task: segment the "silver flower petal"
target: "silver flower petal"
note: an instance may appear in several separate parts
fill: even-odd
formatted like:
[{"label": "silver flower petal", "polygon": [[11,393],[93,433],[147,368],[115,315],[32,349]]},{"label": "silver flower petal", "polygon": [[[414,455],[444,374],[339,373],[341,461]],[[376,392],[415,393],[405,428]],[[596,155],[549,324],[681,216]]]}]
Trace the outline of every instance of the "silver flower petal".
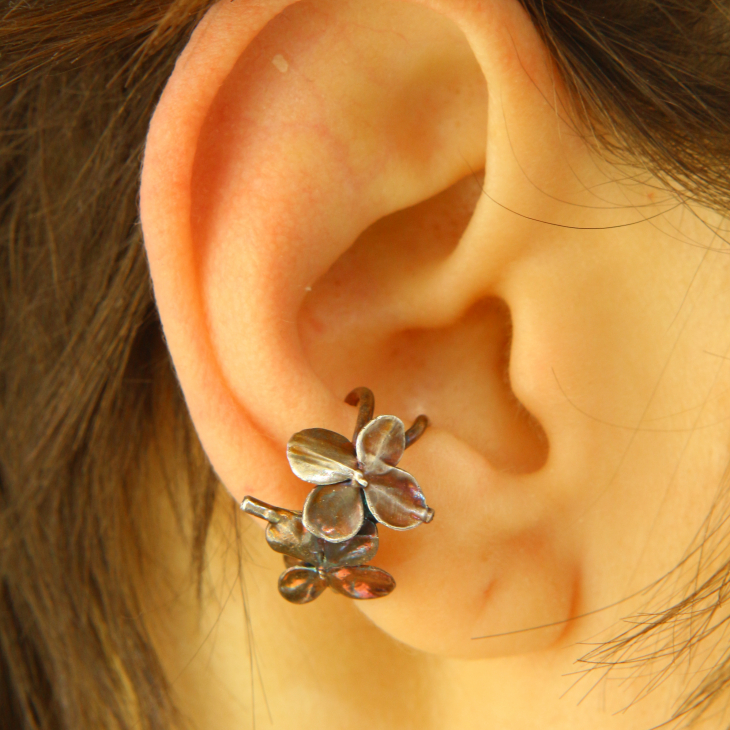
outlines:
[{"label": "silver flower petal", "polygon": [[318,597],[327,586],[327,581],[321,577],[316,569],[307,567],[292,567],[281,574],[278,585],[280,594],[291,603],[302,604],[310,602]]},{"label": "silver flower petal", "polygon": [[364,507],[362,501],[360,487],[354,486],[350,483],[320,486],[312,490],[306,499],[303,512],[303,520],[305,528],[318,537],[329,542],[339,543],[348,540],[357,534],[363,524],[364,518]]},{"label": "silver flower petal", "polygon": [[402,456],[405,449],[405,428],[403,423],[397,416],[378,416],[368,423],[358,434],[356,445],[357,458],[367,473],[381,474],[397,464]]},{"label": "silver flower petal", "polygon": [[276,523],[270,523],[266,530],[266,540],[270,547],[276,551],[297,558],[303,562],[316,563],[321,552],[317,539],[305,529],[300,515],[295,512],[290,515],[280,515],[280,521]]},{"label": "silver flower petal", "polygon": [[367,504],[374,517],[380,522],[394,529],[401,530],[411,529],[424,522],[429,522],[433,514],[428,507],[424,496],[415,479],[409,473],[397,468],[391,468],[386,473],[368,478],[369,485],[364,491]]},{"label": "silver flower petal", "polygon": [[344,542],[333,543],[327,542],[323,545],[324,559],[322,567],[330,569],[360,565],[373,559],[378,549],[378,537],[376,525],[366,519],[361,529],[355,536]]},{"label": "silver flower petal", "polygon": [[319,485],[328,485],[349,481],[357,467],[357,461],[353,444],[341,435],[325,429],[315,428],[298,432],[292,436],[287,445],[287,457],[293,472],[302,480]]},{"label": "silver flower petal", "polygon": [[331,588],[351,598],[360,599],[370,599],[383,597],[389,594],[395,587],[395,581],[388,573],[378,568],[370,566],[359,566],[357,567],[346,567],[327,572],[327,580]]}]

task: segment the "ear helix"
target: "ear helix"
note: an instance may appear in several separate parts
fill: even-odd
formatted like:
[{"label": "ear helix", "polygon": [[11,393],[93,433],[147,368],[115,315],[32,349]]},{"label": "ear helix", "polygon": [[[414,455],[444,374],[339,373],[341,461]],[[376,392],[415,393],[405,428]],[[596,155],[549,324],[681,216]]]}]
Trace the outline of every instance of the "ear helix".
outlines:
[{"label": "ear helix", "polygon": [[368,388],[357,388],[346,397],[345,402],[359,408],[353,440],[331,431],[317,428],[297,432],[289,441],[286,454],[292,470],[300,479],[316,485],[306,499],[302,512],[282,509],[248,496],[243,499],[240,509],[269,522],[265,536],[270,547],[284,555],[287,569],[279,578],[279,591],[283,597],[293,603],[302,604],[314,600],[327,587],[351,598],[369,599],[387,596],[395,587],[395,581],[388,573],[367,563],[375,557],[378,547],[377,523],[396,530],[408,530],[431,521],[434,515],[415,479],[397,466],[403,452],[421,436],[428,425],[428,418],[421,414],[407,431],[399,418],[387,415],[374,417],[374,395]]}]

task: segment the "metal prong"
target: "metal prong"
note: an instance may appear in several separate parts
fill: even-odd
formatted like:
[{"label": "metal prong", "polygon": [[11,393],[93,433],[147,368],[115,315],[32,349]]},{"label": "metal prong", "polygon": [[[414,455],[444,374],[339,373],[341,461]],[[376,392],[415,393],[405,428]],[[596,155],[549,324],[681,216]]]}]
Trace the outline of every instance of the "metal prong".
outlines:
[{"label": "metal prong", "polygon": [[433,520],[435,513],[433,509],[429,507],[429,508],[426,509],[426,512],[422,520],[425,523],[429,523]]},{"label": "metal prong", "polygon": [[407,448],[420,438],[430,423],[428,417],[424,415],[419,415],[416,419],[411,427],[405,432],[405,447]]},{"label": "metal prong", "polygon": [[345,399],[346,403],[353,406],[360,406],[353,438],[353,444],[357,439],[358,435],[362,428],[373,419],[374,411],[374,396],[371,390],[365,387],[359,387],[350,392]]},{"label": "metal prong", "polygon": [[273,524],[275,524],[281,521],[281,516],[273,506],[250,496],[245,496],[240,506],[243,511],[254,516],[261,518]]}]

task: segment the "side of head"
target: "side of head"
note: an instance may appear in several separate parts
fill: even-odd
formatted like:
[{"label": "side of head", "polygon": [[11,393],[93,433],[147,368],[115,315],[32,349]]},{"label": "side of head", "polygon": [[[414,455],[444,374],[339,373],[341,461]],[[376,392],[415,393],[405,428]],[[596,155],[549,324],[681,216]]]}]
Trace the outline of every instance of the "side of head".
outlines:
[{"label": "side of head", "polygon": [[[284,448],[292,433],[315,425],[350,434],[354,412],[342,399],[356,385],[372,387],[381,413],[430,416],[434,426],[403,460],[425,489],[438,517],[428,528],[383,537],[378,564],[397,577],[397,591],[362,608],[373,622],[399,641],[440,656],[489,657],[559,649],[611,621],[575,618],[634,594],[677,565],[709,512],[727,462],[727,272],[721,217],[702,205],[728,210],[726,66],[695,51],[722,42],[725,26],[711,3],[655,8],[655,4],[526,2],[243,2],[65,3],[63,10],[18,5],[0,24],[8,136],[3,159],[3,337],[2,475],[3,504],[2,687],[15,716],[70,727],[130,727],[129,706],[140,707],[141,727],[164,727],[174,710],[140,599],[159,530],[156,516],[168,493],[199,568],[217,487],[194,434],[224,485],[218,501],[234,505],[245,494],[299,510],[309,487],[290,474]],[[141,205],[146,255],[137,223],[138,179],[143,151]],[[150,296],[147,255],[171,368]],[[612,616],[625,616],[634,607],[623,602]]]}]

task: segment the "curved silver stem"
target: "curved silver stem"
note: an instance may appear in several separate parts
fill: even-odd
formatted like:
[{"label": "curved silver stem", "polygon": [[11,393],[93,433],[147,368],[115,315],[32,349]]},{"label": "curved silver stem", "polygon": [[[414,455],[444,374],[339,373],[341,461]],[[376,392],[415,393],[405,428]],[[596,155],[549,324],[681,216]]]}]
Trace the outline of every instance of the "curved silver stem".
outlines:
[{"label": "curved silver stem", "polygon": [[245,496],[240,507],[244,512],[263,519],[273,524],[280,522],[282,518],[275,507],[250,496]]},{"label": "curved silver stem", "polygon": [[405,432],[405,447],[407,448],[417,441],[423,434],[426,429],[430,424],[428,417],[424,415],[419,415],[416,419],[411,427]]},{"label": "curved silver stem", "polygon": [[350,392],[345,398],[345,402],[350,405],[359,406],[359,410],[353,440],[355,444],[359,433],[365,425],[373,419],[374,411],[374,396],[371,390],[365,387],[359,387]]}]

